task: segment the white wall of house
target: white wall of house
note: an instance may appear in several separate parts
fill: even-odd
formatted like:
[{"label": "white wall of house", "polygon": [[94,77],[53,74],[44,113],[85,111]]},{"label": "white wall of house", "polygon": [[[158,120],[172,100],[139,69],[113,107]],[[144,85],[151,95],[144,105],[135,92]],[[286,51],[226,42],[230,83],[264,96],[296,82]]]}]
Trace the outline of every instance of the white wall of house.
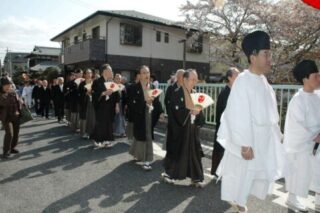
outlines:
[{"label": "white wall of house", "polygon": [[[78,36],[79,40],[82,40],[83,31],[88,35],[92,35],[92,29],[97,26],[100,26],[100,37],[108,37],[108,49],[107,47],[108,54],[117,55],[141,57],[164,59],[179,60],[183,60],[183,44],[178,41],[186,38],[185,31],[181,29],[159,25],[121,19],[113,17],[108,25],[108,36],[106,36],[106,29],[107,21],[111,18],[104,16],[97,16],[67,33],[65,37],[69,37],[72,44],[75,36]],[[138,46],[124,45],[120,44],[120,23],[134,23],[142,25],[142,46]],[[209,63],[209,45],[208,38],[204,37],[203,40],[203,50],[201,54],[193,53],[187,53],[186,57],[187,61]],[[156,32],[161,30],[161,42],[156,42]],[[169,43],[164,43],[165,32],[169,33]]]}]

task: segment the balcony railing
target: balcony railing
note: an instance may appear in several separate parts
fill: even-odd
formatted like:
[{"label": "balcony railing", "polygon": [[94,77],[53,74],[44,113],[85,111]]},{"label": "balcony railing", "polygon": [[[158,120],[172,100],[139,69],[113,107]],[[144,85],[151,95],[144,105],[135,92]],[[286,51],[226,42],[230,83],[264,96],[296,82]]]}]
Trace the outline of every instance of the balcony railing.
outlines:
[{"label": "balcony railing", "polygon": [[65,64],[71,64],[88,61],[104,61],[105,59],[105,39],[94,39],[90,38],[73,44],[64,49],[64,56]]}]

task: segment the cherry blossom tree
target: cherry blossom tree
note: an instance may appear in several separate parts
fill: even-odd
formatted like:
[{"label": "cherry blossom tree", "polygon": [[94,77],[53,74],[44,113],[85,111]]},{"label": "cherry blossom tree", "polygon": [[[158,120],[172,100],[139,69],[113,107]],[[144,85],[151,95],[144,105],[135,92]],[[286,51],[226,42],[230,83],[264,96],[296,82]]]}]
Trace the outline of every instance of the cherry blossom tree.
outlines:
[{"label": "cherry blossom tree", "polygon": [[290,72],[293,66],[303,58],[307,58],[316,60],[320,60],[320,11],[309,6],[298,0],[283,0],[279,1],[271,0],[225,0],[224,2],[220,0],[199,0],[196,2],[187,1],[180,9],[185,16],[185,23],[186,27],[195,28],[202,32],[207,32],[210,37],[211,62],[224,64],[228,66],[236,66],[240,68],[247,68],[247,61],[241,50],[241,42],[244,36],[251,31],[260,29],[269,33],[271,37],[273,54],[274,65],[272,71],[268,76],[272,83],[292,82]]}]

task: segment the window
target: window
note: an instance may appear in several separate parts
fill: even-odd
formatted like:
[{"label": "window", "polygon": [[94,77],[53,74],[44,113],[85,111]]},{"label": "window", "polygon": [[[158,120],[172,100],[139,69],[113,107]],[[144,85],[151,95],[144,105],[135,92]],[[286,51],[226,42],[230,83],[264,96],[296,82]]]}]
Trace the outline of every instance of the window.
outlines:
[{"label": "window", "polygon": [[98,26],[92,29],[92,38],[95,39],[99,39],[100,37],[100,27]]},{"label": "window", "polygon": [[169,33],[165,33],[165,43],[169,43]]},{"label": "window", "polygon": [[87,38],[87,34],[85,33],[83,33],[82,39],[84,42]]},{"label": "window", "polygon": [[70,40],[71,39],[67,38],[63,41],[63,44],[65,48],[69,46],[70,44]]},{"label": "window", "polygon": [[156,40],[157,42],[161,42],[161,32],[160,31],[156,31]]},{"label": "window", "polygon": [[202,53],[203,47],[203,36],[201,34],[192,32],[188,32],[187,35],[187,52],[192,53]]},{"label": "window", "polygon": [[79,41],[78,36],[75,36],[74,39],[74,44],[77,44]]},{"label": "window", "polygon": [[142,27],[138,25],[122,23],[120,25],[120,44],[125,45],[142,46]]}]

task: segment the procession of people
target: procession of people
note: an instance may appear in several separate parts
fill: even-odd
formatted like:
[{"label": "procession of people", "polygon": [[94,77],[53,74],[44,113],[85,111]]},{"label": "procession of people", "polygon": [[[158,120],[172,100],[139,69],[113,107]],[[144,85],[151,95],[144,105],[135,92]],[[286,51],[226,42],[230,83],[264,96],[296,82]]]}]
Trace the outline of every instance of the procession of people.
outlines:
[{"label": "procession of people", "polygon": [[[18,142],[20,109],[22,104],[34,109],[35,114],[48,119],[51,104],[58,123],[66,123],[74,133],[91,142],[95,149],[112,148],[117,137],[127,137],[130,145],[129,153],[136,162],[141,162],[142,170],[151,171],[154,158],[153,144],[154,140],[154,129],[158,122],[165,120],[164,111],[167,115],[166,138],[164,146],[166,153],[163,163],[163,171],[161,177],[165,183],[172,184],[180,180],[191,179],[190,186],[205,188],[202,160],[203,154],[200,138],[200,128],[205,125],[204,106],[194,101],[195,87],[198,82],[198,74],[195,69],[177,70],[171,85],[164,91],[158,90],[159,84],[149,67],[143,64],[136,72],[134,82],[128,85],[120,73],[114,73],[110,64],[103,64],[99,71],[77,69],[70,73],[65,81],[63,77],[58,77],[56,85],[49,87],[47,80],[38,80],[32,89],[27,81],[22,93],[21,102],[12,88],[12,83],[9,79],[1,78],[0,115],[5,131],[3,157],[8,158],[10,154],[20,153],[16,148]],[[287,111],[284,134],[281,133],[276,95],[264,74],[271,70],[272,52],[269,35],[262,31],[255,31],[245,36],[242,43],[242,49],[248,60],[249,67],[241,72],[235,67],[228,68],[225,77],[226,85],[219,95],[216,104],[216,126],[213,147],[211,173],[217,181],[221,180],[221,199],[230,203],[236,207],[238,212],[248,212],[247,205],[249,194],[264,200],[272,191],[272,186],[278,179],[285,178],[286,189],[289,193],[287,200],[288,207],[300,211],[308,211],[300,199],[307,196],[310,190],[315,191],[315,208],[320,210],[320,154],[317,148],[320,141],[320,95],[317,91],[320,87],[320,76],[316,62],[309,60],[302,60],[293,70],[294,77],[303,86],[291,99]],[[164,98],[164,106],[159,99],[161,91]]]}]

